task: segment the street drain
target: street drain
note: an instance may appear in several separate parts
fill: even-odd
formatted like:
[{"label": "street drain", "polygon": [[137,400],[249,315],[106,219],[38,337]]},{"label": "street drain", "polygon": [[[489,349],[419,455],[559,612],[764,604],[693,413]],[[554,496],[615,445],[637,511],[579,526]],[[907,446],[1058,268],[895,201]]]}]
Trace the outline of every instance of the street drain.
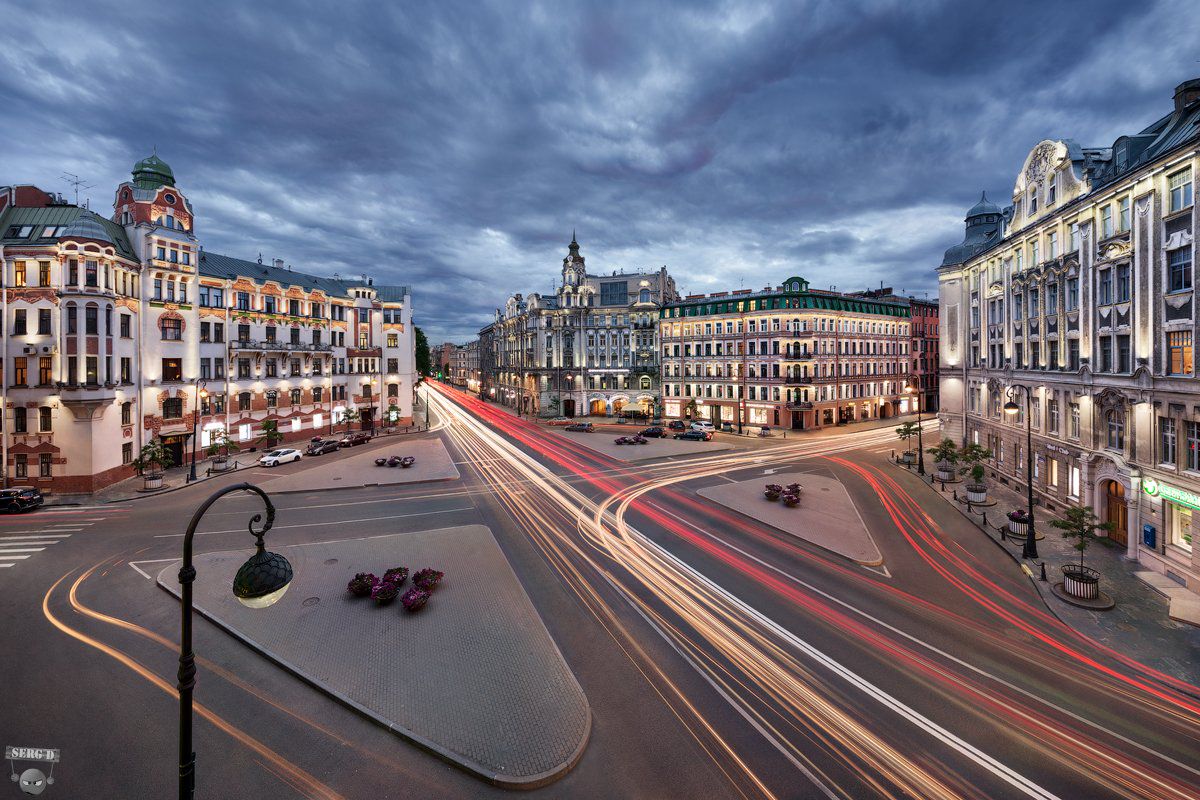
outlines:
[{"label": "street drain", "polygon": [[317,597],[310,597],[305,599],[302,603],[303,606],[308,607],[313,606],[319,603],[320,599]]},{"label": "street drain", "polygon": [[324,561],[325,566],[326,565],[332,565],[338,563],[338,559],[336,558],[329,558]]}]

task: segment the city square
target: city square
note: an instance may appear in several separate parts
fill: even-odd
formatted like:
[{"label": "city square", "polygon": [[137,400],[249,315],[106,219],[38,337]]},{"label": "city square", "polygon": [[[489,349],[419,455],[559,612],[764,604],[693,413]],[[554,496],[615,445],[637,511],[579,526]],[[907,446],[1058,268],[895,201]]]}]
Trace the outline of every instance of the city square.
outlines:
[{"label": "city square", "polygon": [[0,581],[0,673],[9,692],[0,719],[12,797],[543,798],[1200,798],[1200,569],[1191,516],[1200,513],[1200,390],[1196,382],[1195,173],[1200,167],[1200,90],[1192,8],[1161,0],[1147,5],[648,3],[156,7],[139,3],[46,11],[7,4],[0,34],[6,158],[0,161]]}]

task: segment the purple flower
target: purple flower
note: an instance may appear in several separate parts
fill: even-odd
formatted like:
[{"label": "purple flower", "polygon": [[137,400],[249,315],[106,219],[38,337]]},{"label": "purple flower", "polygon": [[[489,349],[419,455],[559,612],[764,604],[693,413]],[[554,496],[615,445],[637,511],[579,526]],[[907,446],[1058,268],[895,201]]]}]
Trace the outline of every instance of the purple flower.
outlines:
[{"label": "purple flower", "polygon": [[404,593],[401,597],[401,601],[407,611],[414,612],[418,610],[424,606],[428,600],[430,596],[429,592],[414,586]]},{"label": "purple flower", "polygon": [[392,582],[382,581],[375,585],[371,592],[371,598],[378,604],[382,605],[394,600],[399,592],[398,586]]},{"label": "purple flower", "polygon": [[350,594],[357,597],[365,597],[371,594],[373,588],[379,581],[373,573],[357,573],[348,584],[347,588]]},{"label": "purple flower", "polygon": [[430,591],[439,584],[445,573],[430,568],[426,568],[414,573],[412,580],[413,585],[421,590]]},{"label": "purple flower", "polygon": [[384,574],[383,580],[394,583],[398,586],[402,585],[407,578],[409,572],[407,567],[395,567],[387,570]]}]

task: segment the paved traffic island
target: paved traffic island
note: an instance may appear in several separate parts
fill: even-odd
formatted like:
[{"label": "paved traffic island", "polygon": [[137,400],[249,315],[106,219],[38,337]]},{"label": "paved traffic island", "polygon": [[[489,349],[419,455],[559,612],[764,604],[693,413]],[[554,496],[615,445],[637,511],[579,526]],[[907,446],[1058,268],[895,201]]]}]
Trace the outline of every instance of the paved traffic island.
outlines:
[{"label": "paved traffic island", "polygon": [[584,445],[608,457],[631,462],[678,456],[707,455],[716,452],[734,449],[736,444],[716,436],[711,441],[676,440],[672,438],[661,439],[653,438],[648,439],[646,444],[631,444],[617,445],[614,440],[621,436],[633,437],[640,429],[629,425],[630,430],[614,432],[598,430],[590,433],[556,430],[561,436]]},{"label": "paved traffic island", "polygon": [[[268,609],[250,609],[240,604],[229,591],[234,576],[247,555],[247,549],[196,556],[195,610],[253,648],[312,685],[419,746],[495,785],[527,789],[549,783],[569,770],[581,756],[591,730],[591,712],[583,692],[487,526],[471,525],[430,531],[276,547],[293,565],[294,578],[285,595]],[[446,574],[424,607],[412,614],[397,600],[385,606],[348,595],[347,585],[357,572],[383,573],[392,566],[430,567]],[[178,597],[177,563],[161,571],[157,584]]]},{"label": "paved traffic island", "polygon": [[[811,473],[789,473],[764,476],[753,480],[723,484],[698,490],[701,496],[841,556],[867,566],[877,566],[883,564],[883,558],[844,486],[837,479]],[[769,483],[785,486],[798,482],[803,488],[801,500],[797,507],[787,507],[781,500],[771,501],[764,496],[764,487]]]},{"label": "paved traffic island", "polygon": [[[457,479],[461,476],[440,438],[417,439],[404,436],[384,438],[385,446],[361,446],[340,451],[338,455],[331,454],[302,458],[303,469],[274,477],[272,473],[276,468],[257,467],[256,477],[266,491],[272,493],[397,484],[428,481]],[[375,465],[375,458],[394,456],[414,456],[415,462],[408,468]]]}]

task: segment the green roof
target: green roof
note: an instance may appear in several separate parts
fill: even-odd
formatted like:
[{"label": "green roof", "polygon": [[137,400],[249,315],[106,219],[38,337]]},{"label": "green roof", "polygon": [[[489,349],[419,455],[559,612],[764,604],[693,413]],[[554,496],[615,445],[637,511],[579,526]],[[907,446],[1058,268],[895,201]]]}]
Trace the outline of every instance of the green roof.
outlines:
[{"label": "green roof", "polygon": [[164,185],[175,186],[175,180],[172,169],[155,154],[143,159],[135,164],[132,174],[134,183],[138,188],[147,189],[155,189]]},{"label": "green roof", "polygon": [[[123,228],[119,225],[87,209],[72,205],[56,205],[44,207],[12,207],[0,214],[0,243],[8,245],[31,245],[46,244],[59,240],[59,235],[47,235],[47,230],[70,226],[85,216],[87,221],[101,226],[121,257],[134,261],[138,260]],[[7,235],[14,227],[18,229],[30,227],[29,235],[23,237]]]}]

